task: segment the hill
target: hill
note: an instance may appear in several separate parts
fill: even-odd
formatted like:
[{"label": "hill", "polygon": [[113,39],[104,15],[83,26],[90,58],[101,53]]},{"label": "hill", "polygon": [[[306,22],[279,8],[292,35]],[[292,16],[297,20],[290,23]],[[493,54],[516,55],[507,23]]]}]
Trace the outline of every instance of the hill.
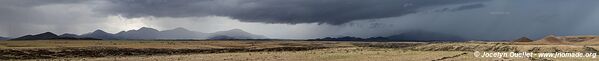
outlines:
[{"label": "hill", "polygon": [[69,37],[80,38],[84,38],[80,36],[75,34],[66,33],[58,36],[61,37]]},{"label": "hill", "polygon": [[532,40],[526,37],[522,37],[520,38],[512,41],[515,42],[533,42],[535,40]]},{"label": "hill", "polygon": [[114,35],[115,34],[108,33],[102,30],[95,30],[94,32],[83,34],[79,37],[83,37],[92,38],[102,39],[109,40],[119,39],[121,38]]},{"label": "hill", "polygon": [[554,35],[549,35],[539,40],[532,42],[535,44],[569,44],[569,42],[559,38],[560,37],[558,37]]},{"label": "hill", "polygon": [[160,31],[156,29],[145,27],[143,27],[137,30],[122,31],[120,32],[115,34],[116,36],[127,39],[158,39],[160,36]]},{"label": "hill", "polygon": [[47,32],[43,33],[34,35],[28,35],[20,37],[13,39],[11,40],[39,40],[48,39],[59,38],[59,36],[53,33],[49,32]]},{"label": "hill", "polygon": [[46,32],[44,33],[33,35],[28,35],[13,39],[10,40],[100,40],[102,39],[88,38],[83,38],[67,37],[62,37],[50,32]]},{"label": "hill", "polygon": [[465,39],[456,35],[440,33],[435,32],[423,31],[407,31],[409,32],[404,32],[400,34],[396,35],[388,36],[387,38],[394,40],[422,40],[437,41],[435,40],[444,41],[460,41],[465,40]]},{"label": "hill", "polygon": [[192,31],[184,28],[177,28],[169,30],[165,30],[161,31],[153,28],[146,27],[142,27],[142,28],[136,30],[122,31],[114,35],[126,39],[206,39],[206,33]]},{"label": "hill", "polygon": [[240,29],[234,29],[225,31],[221,31],[212,33],[205,33],[193,31],[183,28],[177,28],[169,30],[165,30],[161,31],[153,28],[146,27],[142,27],[142,28],[135,30],[122,31],[118,33],[115,34],[109,33],[99,29],[92,32],[79,35],[66,33],[61,35],[57,35],[53,33],[49,32],[44,33],[35,35],[28,35],[14,39],[15,40],[32,40],[53,39],[69,39],[86,38],[101,39],[108,40],[129,39],[263,39],[268,38],[265,36],[248,33]]},{"label": "hill", "polygon": [[240,29],[231,29],[233,30],[221,31],[212,33],[211,32],[209,37],[212,38],[217,37],[221,37],[225,36],[236,39],[266,39],[267,37],[262,35],[258,35],[252,34],[248,32],[244,31]]},{"label": "hill", "polygon": [[189,30],[184,28],[178,27],[180,28],[177,28],[169,30],[159,31],[161,32],[157,34],[160,34],[160,37],[156,37],[159,39],[205,39],[207,35],[207,33],[198,32]]},{"label": "hill", "polygon": [[9,40],[11,38],[5,37],[1,37],[0,35],[0,40]]}]

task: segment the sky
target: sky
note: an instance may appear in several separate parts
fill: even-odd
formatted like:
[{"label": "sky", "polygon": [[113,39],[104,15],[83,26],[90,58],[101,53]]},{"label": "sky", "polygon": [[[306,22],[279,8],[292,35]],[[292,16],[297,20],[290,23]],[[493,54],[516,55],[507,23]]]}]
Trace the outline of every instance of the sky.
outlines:
[{"label": "sky", "polygon": [[598,25],[599,21],[599,1],[595,0],[0,0],[0,36],[17,37],[29,34],[36,34],[46,32],[83,34],[99,29],[112,33],[144,27],[148,27],[165,30],[181,27],[195,31],[208,33],[233,29],[240,29],[255,34],[263,35],[270,38],[291,39],[301,39],[346,36],[365,37],[388,36],[417,31],[422,31],[449,34],[468,39],[485,40],[508,40],[523,37],[539,38],[549,34],[562,35],[599,35]]}]

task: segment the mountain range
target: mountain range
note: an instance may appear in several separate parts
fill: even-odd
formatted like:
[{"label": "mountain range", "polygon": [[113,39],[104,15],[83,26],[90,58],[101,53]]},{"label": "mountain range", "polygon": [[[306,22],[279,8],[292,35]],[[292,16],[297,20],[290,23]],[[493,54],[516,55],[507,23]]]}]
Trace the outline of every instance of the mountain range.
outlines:
[{"label": "mountain range", "polygon": [[57,35],[53,33],[49,32],[41,33],[43,34],[32,35],[28,35],[13,39],[11,40],[36,40],[41,39],[39,40],[48,39],[102,39],[107,40],[128,39],[266,39],[267,37],[261,35],[257,35],[246,32],[240,29],[235,29],[224,31],[220,31],[212,33],[205,33],[193,31],[183,28],[177,28],[169,30],[165,30],[161,31],[153,28],[146,27],[142,27],[142,28],[135,30],[122,31],[114,34],[106,32],[102,30],[96,30],[92,32],[79,35],[66,33],[61,35]]},{"label": "mountain range", "polygon": [[337,37],[329,37],[314,39],[310,39],[308,40],[315,41],[463,41],[467,40],[463,38],[455,35],[440,33],[424,31],[408,31],[400,34],[383,37],[376,37],[362,38],[349,36]]},{"label": "mountain range", "polygon": [[426,31],[416,30],[418,31],[409,31],[401,33],[401,34],[389,36],[387,38],[394,40],[457,40],[455,41],[460,40],[467,40],[464,38],[460,37],[456,35],[441,33]]},{"label": "mountain range", "polygon": [[[50,32],[46,32],[44,33],[33,35],[28,35],[17,38],[11,39],[12,40],[57,40],[55,39],[64,40],[99,40],[101,39],[91,38],[83,37],[79,38],[75,37],[64,36],[60,36]],[[64,33],[63,35],[65,35]]]},{"label": "mountain range", "polygon": [[218,39],[218,37],[228,36],[229,38],[238,39],[265,39],[268,37],[261,35],[255,35],[244,31],[240,29],[233,29],[231,30],[226,31],[222,31],[211,33],[208,37],[211,39]]}]

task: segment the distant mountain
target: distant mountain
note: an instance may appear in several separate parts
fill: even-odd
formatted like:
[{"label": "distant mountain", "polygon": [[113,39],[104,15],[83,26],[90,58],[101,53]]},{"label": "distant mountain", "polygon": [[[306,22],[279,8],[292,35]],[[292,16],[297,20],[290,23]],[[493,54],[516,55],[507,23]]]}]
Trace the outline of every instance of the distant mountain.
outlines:
[{"label": "distant mountain", "polygon": [[211,36],[208,36],[211,38],[219,36],[226,36],[231,37],[237,39],[264,39],[268,37],[261,35],[257,35],[246,32],[240,29],[231,29],[233,30],[221,31],[213,33],[210,33]]},{"label": "distant mountain", "polygon": [[220,36],[214,36],[210,38],[207,39],[211,40],[220,40],[233,39],[238,39],[238,38],[227,36],[222,35]]},{"label": "distant mountain", "polygon": [[447,34],[441,33],[432,32],[424,31],[408,31],[410,32],[406,32],[396,35],[388,36],[387,38],[394,40],[431,40],[448,41],[456,41],[465,40],[465,39],[456,35]]},{"label": "distant mountain", "polygon": [[0,35],[0,40],[9,40],[11,38],[5,37],[1,37]]},{"label": "distant mountain", "polygon": [[58,36],[61,37],[70,37],[79,38],[83,38],[81,36],[74,34],[66,33]]},{"label": "distant mountain", "polygon": [[88,39],[86,38],[101,39],[107,40],[124,39],[262,39],[266,38],[265,36],[252,34],[244,31],[240,29],[234,29],[226,31],[221,31],[213,33],[205,33],[192,31],[184,28],[177,28],[169,30],[160,31],[156,29],[147,27],[142,27],[142,28],[135,30],[122,31],[118,33],[114,34],[108,33],[102,30],[96,30],[92,32],[80,35],[66,33],[59,36],[50,32],[48,32],[36,35],[29,35],[17,38],[14,40],[29,40],[58,39],[72,39],[83,38]]},{"label": "distant mountain", "polygon": [[367,41],[365,39],[357,37],[345,36],[343,37],[329,37],[314,39],[310,39],[310,41]]},{"label": "distant mountain", "polygon": [[531,42],[535,41],[526,37],[522,37],[520,38],[512,41],[515,42]]},{"label": "distant mountain", "polygon": [[198,32],[187,30],[189,29],[182,28],[178,27],[180,28],[177,28],[169,30],[160,31],[159,35],[160,35],[159,39],[205,39],[207,35],[207,33]]},{"label": "distant mountain", "polygon": [[368,37],[370,38],[366,38],[366,40],[375,41],[385,41],[392,40],[386,37]]},{"label": "distant mountain", "polygon": [[143,27],[137,30],[134,30],[124,31],[117,33],[116,36],[128,39],[158,39],[161,35],[159,34],[161,34],[159,30],[151,28],[145,27]]},{"label": "distant mountain", "polygon": [[79,37],[82,37],[94,38],[103,39],[112,40],[115,39],[119,39],[122,37],[118,37],[113,34],[105,32],[106,31],[100,30],[95,30],[95,31],[90,33],[84,34],[83,34]]},{"label": "distant mountain", "polygon": [[68,37],[64,36],[66,37],[61,37],[53,33],[49,32],[45,32],[45,33],[34,35],[28,35],[13,39],[10,40],[57,40],[55,39],[63,40],[98,40],[100,39],[90,38],[82,38]]},{"label": "distant mountain", "polygon": [[13,39],[11,40],[39,40],[50,39],[59,38],[59,36],[53,33],[49,32],[45,32],[45,33],[34,35],[28,35],[20,37]]},{"label": "distant mountain", "polygon": [[439,33],[422,31],[411,31],[409,32],[405,32],[401,34],[389,36],[387,37],[375,37],[363,38],[347,36],[341,37],[329,37],[313,39],[308,39],[311,41],[425,41],[429,42],[442,41],[464,41],[465,39],[455,35]]}]

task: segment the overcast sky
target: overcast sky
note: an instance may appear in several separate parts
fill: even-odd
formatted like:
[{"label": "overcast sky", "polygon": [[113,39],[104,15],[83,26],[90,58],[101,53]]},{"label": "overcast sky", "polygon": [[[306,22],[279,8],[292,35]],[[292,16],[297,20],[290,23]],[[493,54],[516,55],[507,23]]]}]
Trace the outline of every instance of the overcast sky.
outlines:
[{"label": "overcast sky", "polygon": [[46,32],[83,34],[98,29],[113,33],[126,30],[137,29],[141,27],[149,27],[164,30],[181,27],[200,32],[213,32],[234,29],[241,29],[254,34],[264,35],[271,38],[298,39],[327,37],[346,36],[367,37],[396,35],[411,31],[426,31],[456,35],[468,39],[513,39],[521,37],[530,37],[537,38],[548,34],[567,35],[599,35],[599,9],[599,0],[0,0],[0,36],[17,37],[25,35]]}]

